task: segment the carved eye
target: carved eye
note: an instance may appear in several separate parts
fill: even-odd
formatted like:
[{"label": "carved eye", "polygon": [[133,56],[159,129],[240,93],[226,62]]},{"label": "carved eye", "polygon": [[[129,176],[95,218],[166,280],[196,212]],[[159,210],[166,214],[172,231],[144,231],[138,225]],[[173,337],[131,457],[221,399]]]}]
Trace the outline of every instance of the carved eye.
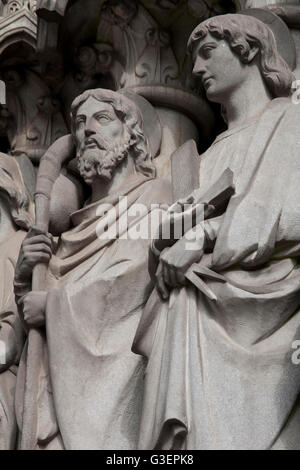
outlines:
[{"label": "carved eye", "polygon": [[106,123],[112,120],[108,117],[110,116],[104,115],[98,115],[97,117],[96,115],[96,120],[100,123]]},{"label": "carved eye", "polygon": [[76,126],[78,130],[83,129],[85,125],[85,123],[83,119],[78,120],[76,122]]},{"label": "carved eye", "polygon": [[213,48],[211,47],[206,47],[202,49],[201,53],[203,57],[204,58],[206,59],[211,57],[211,53]]}]

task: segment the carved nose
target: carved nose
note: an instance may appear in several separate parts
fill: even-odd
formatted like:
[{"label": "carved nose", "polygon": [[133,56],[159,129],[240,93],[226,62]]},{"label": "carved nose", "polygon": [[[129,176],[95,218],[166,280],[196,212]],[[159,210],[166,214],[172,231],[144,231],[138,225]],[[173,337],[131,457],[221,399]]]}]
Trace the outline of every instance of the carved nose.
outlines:
[{"label": "carved nose", "polygon": [[204,63],[203,65],[198,59],[195,63],[195,64],[193,68],[193,72],[192,70],[193,75],[198,76],[202,76],[202,75],[205,71]]},{"label": "carved nose", "polygon": [[196,66],[194,67],[192,72],[194,76],[201,76],[203,74],[204,70],[199,68],[200,67],[196,67]]},{"label": "carved nose", "polygon": [[89,137],[95,134],[95,131],[89,128],[87,129],[85,129],[85,136],[88,137]]}]

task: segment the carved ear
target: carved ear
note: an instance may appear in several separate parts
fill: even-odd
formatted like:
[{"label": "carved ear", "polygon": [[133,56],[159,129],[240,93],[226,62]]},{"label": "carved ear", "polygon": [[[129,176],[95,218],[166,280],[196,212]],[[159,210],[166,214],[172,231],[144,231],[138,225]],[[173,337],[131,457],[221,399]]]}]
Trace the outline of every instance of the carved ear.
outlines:
[{"label": "carved ear", "polygon": [[251,63],[257,56],[259,52],[259,47],[254,45],[253,46],[252,44],[251,49],[248,56],[248,63]]}]

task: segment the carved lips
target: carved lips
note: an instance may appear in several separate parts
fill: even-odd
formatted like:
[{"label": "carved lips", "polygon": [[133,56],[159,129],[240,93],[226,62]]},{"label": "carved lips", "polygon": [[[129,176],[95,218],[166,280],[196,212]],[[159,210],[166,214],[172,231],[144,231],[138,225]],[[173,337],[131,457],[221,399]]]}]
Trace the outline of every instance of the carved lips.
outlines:
[{"label": "carved lips", "polygon": [[202,82],[205,89],[206,90],[208,89],[210,84],[211,84],[211,80],[214,78],[211,76],[207,77],[202,77]]}]

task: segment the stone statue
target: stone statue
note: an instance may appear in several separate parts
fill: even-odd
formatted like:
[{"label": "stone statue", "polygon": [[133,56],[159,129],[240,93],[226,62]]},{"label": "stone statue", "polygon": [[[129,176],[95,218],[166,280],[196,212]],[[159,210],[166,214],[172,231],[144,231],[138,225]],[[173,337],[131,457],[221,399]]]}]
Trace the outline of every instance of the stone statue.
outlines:
[{"label": "stone statue", "polygon": [[[78,168],[82,177],[92,191],[83,208],[72,214],[72,228],[61,236],[55,250],[51,235],[31,229],[22,246],[16,271],[16,294],[21,313],[28,329],[42,327],[45,335],[43,359],[40,369],[36,371],[40,378],[36,403],[38,420],[36,449],[133,449],[137,447],[141,405],[144,359],[131,353],[131,346],[143,307],[151,292],[152,285],[147,266],[150,237],[135,236],[150,214],[162,212],[158,204],[171,202],[168,184],[156,179],[149,149],[149,141],[140,111],[134,100],[113,91],[98,89],[85,92],[75,100],[72,106],[72,131],[76,148]],[[33,268],[38,262],[49,263],[46,291],[30,292],[30,282]],[[28,432],[22,428],[22,399],[18,399],[20,433]],[[19,385],[23,388],[21,370]]]},{"label": "stone statue", "polygon": [[[168,247],[161,251],[162,240],[158,237],[152,243],[152,256],[156,256],[158,267],[156,274],[157,292],[153,291],[145,309],[134,342],[134,351],[148,358],[139,445],[140,449],[300,449],[299,367],[293,361],[295,343],[300,337],[300,278],[299,271],[300,237],[299,213],[300,209],[299,110],[289,96],[294,76],[278,52],[274,37],[270,29],[258,19],[245,15],[231,14],[212,18],[201,23],[191,35],[188,47],[194,62],[193,73],[201,79],[208,99],[222,106],[228,129],[219,135],[200,160],[200,188],[178,205],[207,202],[205,194],[227,168],[232,171],[235,191],[226,208],[199,223],[175,243],[171,239]],[[185,275],[192,266],[197,282],[191,283]],[[187,242],[192,240],[194,249],[187,249]]]},{"label": "stone statue", "polygon": [[0,153],[0,267],[1,271],[0,298],[0,339],[1,351],[4,357],[1,356],[0,367],[0,450],[13,450],[16,445],[17,427],[14,408],[14,395],[16,384],[17,367],[22,350],[24,339],[23,328],[19,319],[13,291],[13,284],[14,272],[21,244],[26,234],[33,222],[32,217],[32,203],[26,191],[20,169],[14,158]]}]

